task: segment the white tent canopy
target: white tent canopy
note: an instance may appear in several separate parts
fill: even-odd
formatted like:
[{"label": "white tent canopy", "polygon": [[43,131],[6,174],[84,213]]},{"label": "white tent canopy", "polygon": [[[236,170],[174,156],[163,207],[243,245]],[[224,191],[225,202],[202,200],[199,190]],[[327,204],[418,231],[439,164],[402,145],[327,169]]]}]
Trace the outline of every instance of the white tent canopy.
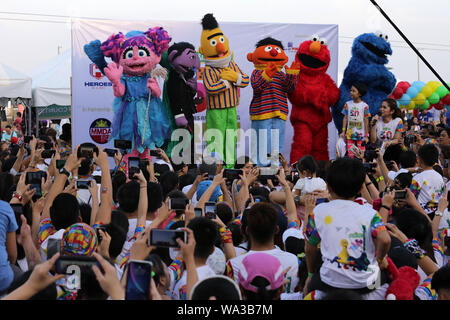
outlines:
[{"label": "white tent canopy", "polygon": [[70,80],[71,74],[71,54],[70,50],[66,50],[66,51],[40,66],[32,75],[33,83],[33,106],[38,107],[44,107],[52,105],[67,106],[71,106]]},{"label": "white tent canopy", "polygon": [[13,99],[18,98],[23,98],[30,99],[32,96],[32,78],[10,67],[0,63],[0,98],[9,98]]}]

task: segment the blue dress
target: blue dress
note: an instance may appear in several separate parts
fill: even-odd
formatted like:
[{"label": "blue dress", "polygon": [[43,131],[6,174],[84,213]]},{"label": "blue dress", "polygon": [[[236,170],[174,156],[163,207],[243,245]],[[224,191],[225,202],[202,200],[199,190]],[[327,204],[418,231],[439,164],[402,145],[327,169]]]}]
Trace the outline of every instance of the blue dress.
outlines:
[{"label": "blue dress", "polygon": [[[166,139],[170,139],[171,133],[169,117],[161,99],[151,96],[149,105],[148,106],[149,93],[147,86],[147,81],[149,78],[149,74],[142,76],[122,76],[121,81],[125,88],[125,94],[121,97],[116,97],[113,103],[114,117],[112,127],[112,133],[110,139],[122,139],[132,141],[132,148],[127,152],[131,152],[135,146],[139,153],[145,152],[145,148],[154,149],[163,145]],[[147,108],[148,107],[148,114],[146,120]],[[144,126],[145,128],[145,136],[144,133]]]}]

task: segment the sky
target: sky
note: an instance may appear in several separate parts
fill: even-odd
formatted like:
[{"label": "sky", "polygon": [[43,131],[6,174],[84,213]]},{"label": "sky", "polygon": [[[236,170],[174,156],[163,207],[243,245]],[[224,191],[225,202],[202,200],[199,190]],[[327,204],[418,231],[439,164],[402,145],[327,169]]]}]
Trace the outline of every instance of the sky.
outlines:
[{"label": "sky", "polygon": [[[83,0],[76,1],[46,0],[0,0],[0,36],[3,41],[0,52],[0,62],[27,74],[32,74],[40,65],[56,56],[60,52],[71,49],[70,17],[78,17],[98,19],[135,20],[156,20],[200,21],[205,13],[213,13],[218,21],[241,22],[258,22],[339,24],[339,73],[342,74],[351,56],[351,45],[354,38],[360,34],[379,30],[388,36],[393,48],[393,54],[388,65],[398,80],[414,81],[419,79],[426,82],[437,79],[422,62],[418,63],[417,57],[391,25],[386,21],[369,0],[281,0],[273,1],[260,0],[196,1],[176,0],[159,1],[149,0],[138,0],[128,1],[132,6],[126,6],[127,1]],[[450,11],[450,0],[377,0],[377,2],[438,72],[446,82],[450,82],[450,37],[448,33],[450,26],[448,15]]]}]

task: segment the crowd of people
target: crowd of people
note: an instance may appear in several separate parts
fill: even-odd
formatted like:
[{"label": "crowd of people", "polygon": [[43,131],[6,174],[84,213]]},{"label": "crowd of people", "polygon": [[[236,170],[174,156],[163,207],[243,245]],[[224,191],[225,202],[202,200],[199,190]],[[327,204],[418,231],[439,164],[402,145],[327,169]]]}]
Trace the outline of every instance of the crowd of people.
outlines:
[{"label": "crowd of people", "polygon": [[[266,174],[247,156],[236,159],[235,170],[227,170],[220,155],[213,153],[204,156],[201,164],[174,164],[161,148],[133,174],[125,161],[123,149],[109,155],[102,147],[88,144],[72,146],[70,124],[64,124],[60,132],[50,127],[41,128],[38,137],[29,137],[6,126],[1,141],[0,205],[0,299],[75,300],[111,299],[186,300],[414,300],[450,299],[450,269],[447,231],[450,227],[450,217],[447,190],[449,185],[450,135],[445,114],[437,120],[424,113],[418,118],[400,111],[395,100],[387,99],[381,105],[380,114],[371,116],[363,99],[365,87],[357,82],[351,89],[351,99],[344,109],[344,124],[337,147],[337,159],[330,161],[317,161],[308,154],[290,165],[281,153],[275,174]],[[178,231],[175,243],[161,242],[157,244],[157,231]],[[68,265],[79,266],[80,274],[69,271]],[[93,152],[84,152],[89,146]]]}]

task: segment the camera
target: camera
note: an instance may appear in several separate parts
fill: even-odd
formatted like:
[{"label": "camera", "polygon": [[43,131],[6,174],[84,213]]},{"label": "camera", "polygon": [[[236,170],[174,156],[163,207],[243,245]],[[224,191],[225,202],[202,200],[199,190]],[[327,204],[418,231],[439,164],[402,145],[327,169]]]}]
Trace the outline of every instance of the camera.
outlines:
[{"label": "camera", "polygon": [[240,178],[239,175],[243,175],[243,173],[241,169],[225,169],[223,175],[224,178],[229,182],[231,182],[235,180]]},{"label": "camera", "polygon": [[176,240],[177,238],[181,239],[185,244],[187,241],[187,235],[186,231],[179,230],[155,229],[150,230],[150,236],[148,239],[148,245],[151,246],[180,248]]},{"label": "camera", "polygon": [[414,135],[406,135],[404,138],[404,144],[407,146],[412,144],[416,142],[417,142],[417,137]]},{"label": "camera", "polygon": [[79,189],[89,189],[91,181],[92,180],[77,180],[76,183],[76,188]]},{"label": "camera", "polygon": [[150,156],[158,157],[162,156],[161,155],[159,150],[150,150]]},{"label": "camera", "polygon": [[375,169],[377,165],[376,163],[363,163],[363,166],[367,174],[374,174],[376,172]]},{"label": "camera", "polygon": [[364,155],[364,158],[366,162],[371,162],[375,159],[377,158],[376,146],[372,144],[368,144],[367,143],[366,148]]},{"label": "camera", "polygon": [[206,202],[204,207],[205,209],[205,217],[209,219],[215,219],[216,215],[216,203],[214,202]]},{"label": "camera", "polygon": [[131,149],[132,145],[132,142],[129,140],[116,139],[115,141],[114,139],[114,147],[118,149]]},{"label": "camera", "polygon": [[117,151],[116,149],[105,148],[104,150],[108,156],[109,157],[114,157]]},{"label": "camera", "polygon": [[189,202],[190,201],[186,198],[170,198],[169,201],[169,210],[185,210],[186,206]]},{"label": "camera", "polygon": [[136,157],[129,157],[128,160],[128,175],[129,179],[136,179],[133,175],[139,173],[140,169],[140,158]]},{"label": "camera", "polygon": [[41,156],[43,159],[47,159],[53,157],[51,156],[55,155],[56,151],[54,150],[52,150],[46,149],[42,151]]}]

